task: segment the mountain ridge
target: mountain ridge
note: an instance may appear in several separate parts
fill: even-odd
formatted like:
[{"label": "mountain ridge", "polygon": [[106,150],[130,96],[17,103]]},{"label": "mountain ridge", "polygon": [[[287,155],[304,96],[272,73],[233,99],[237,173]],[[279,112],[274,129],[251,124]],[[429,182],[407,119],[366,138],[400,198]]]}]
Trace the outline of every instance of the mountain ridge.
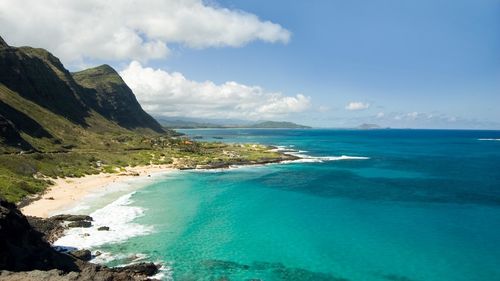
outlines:
[{"label": "mountain ridge", "polygon": [[51,178],[70,178],[102,173],[120,173],[133,166],[167,165],[180,169],[202,168],[207,169],[226,168],[232,165],[273,163],[288,160],[295,160],[295,156],[278,153],[265,146],[196,142],[180,136],[174,131],[162,128],[160,124],[144,111],[130,89],[115,70],[108,65],[104,65],[71,74],[54,55],[44,49],[8,46],[2,38],[0,48],[0,197],[11,202],[18,202],[24,199],[30,201],[30,197],[44,190],[53,183]]},{"label": "mountain ridge", "polygon": [[106,64],[103,65],[72,73],[72,77],[78,84],[86,89],[94,90],[95,92],[85,97],[92,108],[102,115],[116,122],[122,127],[129,129],[133,129],[141,126],[145,126],[159,133],[163,132],[161,125],[143,110],[132,91],[126,84],[116,71],[110,66]]},{"label": "mountain ridge", "polygon": [[[63,65],[60,60],[48,51],[40,48],[9,46],[0,36],[0,109],[2,134],[0,140],[5,145],[13,149],[26,149],[43,150],[52,147],[83,144],[90,139],[99,139],[98,133],[125,133],[134,131],[147,134],[165,133],[161,125],[144,111],[130,89],[112,67],[104,65],[71,74]],[[33,134],[34,132],[44,132],[40,135]]]},{"label": "mountain ridge", "polygon": [[302,128],[311,128],[311,127],[290,122],[282,121],[258,121],[236,120],[229,120],[207,119],[196,118],[182,117],[172,117],[156,116],[155,119],[166,128],[179,129],[209,128],[276,128],[274,129],[283,128],[295,128],[293,129]]}]

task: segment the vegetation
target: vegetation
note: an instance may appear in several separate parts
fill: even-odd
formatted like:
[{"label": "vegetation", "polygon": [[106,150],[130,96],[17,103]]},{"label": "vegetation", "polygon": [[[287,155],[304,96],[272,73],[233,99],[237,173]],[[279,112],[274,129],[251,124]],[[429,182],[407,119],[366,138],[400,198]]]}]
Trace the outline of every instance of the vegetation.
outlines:
[{"label": "vegetation", "polygon": [[171,164],[175,167],[182,169],[207,168],[220,168],[236,164],[253,164],[285,160],[288,156],[270,151],[269,147],[258,145],[247,145],[195,142],[185,138],[159,137],[140,137],[136,135],[123,135],[108,140],[110,144],[107,149],[73,148],[66,151],[52,152],[12,153],[0,155],[0,196],[15,203],[28,195],[42,191],[51,184],[51,178],[66,177],[81,177],[85,175],[103,173],[115,173],[128,166],[133,166]]},{"label": "vegetation", "polygon": [[17,48],[8,46],[0,37],[0,196],[15,203],[25,197],[42,191],[51,184],[51,179],[61,177],[79,177],[90,174],[119,172],[128,166],[159,164],[169,164],[182,169],[205,168],[219,168],[234,164],[252,164],[273,162],[293,157],[279,154],[264,146],[196,142],[180,136],[176,132],[164,129],[153,118],[143,111],[132,92],[114,69],[106,65],[71,74],[63,66],[60,61],[46,50],[27,47]]}]

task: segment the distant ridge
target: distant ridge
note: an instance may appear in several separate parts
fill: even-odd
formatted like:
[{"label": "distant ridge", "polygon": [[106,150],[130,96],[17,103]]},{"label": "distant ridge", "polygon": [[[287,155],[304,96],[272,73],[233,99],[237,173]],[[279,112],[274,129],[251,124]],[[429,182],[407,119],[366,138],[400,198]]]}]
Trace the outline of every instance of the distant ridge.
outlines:
[{"label": "distant ridge", "polygon": [[365,123],[360,125],[356,128],[359,129],[367,130],[370,129],[381,129],[380,125],[374,124]]},{"label": "distant ridge", "polygon": [[295,129],[302,128],[302,129],[306,128],[310,128],[312,127],[297,124],[292,122],[281,122],[269,121],[265,121],[263,122],[259,122],[259,123],[248,126],[250,128],[286,128]]},{"label": "distant ridge", "polygon": [[291,122],[284,122],[268,121],[254,122],[243,120],[225,120],[209,119],[205,120],[198,118],[169,117],[156,117],[156,118],[160,124],[167,128],[180,128],[184,129],[207,128],[312,128],[307,126],[301,125]]}]

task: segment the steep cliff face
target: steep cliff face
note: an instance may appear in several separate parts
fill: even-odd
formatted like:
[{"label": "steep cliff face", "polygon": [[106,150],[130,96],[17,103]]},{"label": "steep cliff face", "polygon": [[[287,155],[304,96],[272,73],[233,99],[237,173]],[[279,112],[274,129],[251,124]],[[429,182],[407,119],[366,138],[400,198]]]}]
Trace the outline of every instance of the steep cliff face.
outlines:
[{"label": "steep cliff face", "polygon": [[[9,132],[8,138],[2,135],[2,143],[8,145],[22,143],[19,138],[36,147],[32,141],[40,138],[51,139],[56,143],[64,142],[65,136],[72,137],[72,145],[78,144],[79,136],[87,134],[81,130],[87,130],[98,134],[107,132],[130,133],[134,131],[142,133],[164,133],[162,127],[141,108],[133,93],[114,69],[106,65],[71,74],[62,64],[59,59],[44,49],[28,47],[10,47],[0,36],[0,112],[2,116],[4,132]],[[25,148],[30,147],[25,145],[16,145]],[[25,138],[26,134],[33,139]]]},{"label": "steep cliff face", "polygon": [[4,47],[0,49],[0,83],[4,84],[9,89],[19,94],[23,97],[77,124],[87,126],[85,118],[89,116],[89,109],[81,100],[78,94],[79,88],[73,80],[70,74],[63,66],[59,60],[48,52],[42,49],[38,49],[27,47],[18,48],[10,47]]},{"label": "steep cliff face", "polygon": [[97,67],[73,73],[73,77],[77,83],[86,89],[86,93],[83,97],[88,105],[103,116],[115,122],[121,126],[128,129],[147,128],[151,129],[157,132],[162,132],[163,130],[160,124],[144,111],[141,107],[132,91],[126,84],[115,70],[108,65],[102,65]]}]

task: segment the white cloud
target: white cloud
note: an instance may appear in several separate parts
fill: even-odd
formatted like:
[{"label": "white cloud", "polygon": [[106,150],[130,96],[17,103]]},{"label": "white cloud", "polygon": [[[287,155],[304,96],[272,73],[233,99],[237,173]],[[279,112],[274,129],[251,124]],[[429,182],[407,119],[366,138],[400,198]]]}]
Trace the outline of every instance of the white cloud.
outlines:
[{"label": "white cloud", "polygon": [[204,0],[109,0],[105,1],[99,0],[71,1],[61,0],[1,0],[0,5],[0,32],[6,41],[13,45],[29,45],[46,48],[62,59],[66,63],[81,63],[84,59],[129,60],[133,59],[143,61],[167,56],[169,52],[168,44],[179,43],[192,48],[221,47],[225,46],[238,47],[255,40],[260,40],[273,43],[278,42],[287,43],[291,36],[290,32],[277,24],[259,19],[256,15],[237,10],[232,10],[207,4]]},{"label": "white cloud", "polygon": [[386,115],[385,114],[384,112],[381,112],[377,113],[376,117],[378,118],[382,118]]},{"label": "white cloud", "polygon": [[134,92],[144,109],[152,114],[174,116],[192,116],[210,118],[223,118],[264,119],[274,119],[287,116],[292,113],[297,113],[305,111],[311,106],[310,97],[299,94],[292,96],[286,96],[278,92],[267,92],[260,87],[243,85],[236,82],[228,82],[218,85],[210,81],[200,82],[189,80],[180,73],[176,72],[170,73],[160,69],[145,67],[139,62],[133,60],[120,74]]},{"label": "white cloud", "polygon": [[370,106],[370,104],[361,102],[351,102],[344,108],[347,110],[353,111],[360,110],[368,109]]}]

